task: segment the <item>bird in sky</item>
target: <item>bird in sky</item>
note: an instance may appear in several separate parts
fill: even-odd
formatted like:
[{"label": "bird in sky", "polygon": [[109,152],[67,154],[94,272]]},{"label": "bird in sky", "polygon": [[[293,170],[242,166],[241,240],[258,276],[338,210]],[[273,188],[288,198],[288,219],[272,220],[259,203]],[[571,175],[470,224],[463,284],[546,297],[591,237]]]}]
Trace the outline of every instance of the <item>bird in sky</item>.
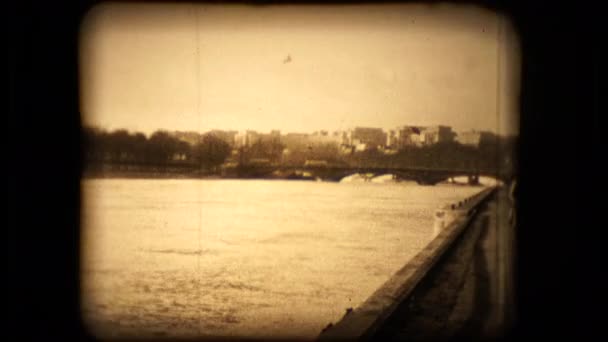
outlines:
[{"label": "bird in sky", "polygon": [[291,62],[291,57],[289,54],[283,61],[284,64],[287,63]]}]

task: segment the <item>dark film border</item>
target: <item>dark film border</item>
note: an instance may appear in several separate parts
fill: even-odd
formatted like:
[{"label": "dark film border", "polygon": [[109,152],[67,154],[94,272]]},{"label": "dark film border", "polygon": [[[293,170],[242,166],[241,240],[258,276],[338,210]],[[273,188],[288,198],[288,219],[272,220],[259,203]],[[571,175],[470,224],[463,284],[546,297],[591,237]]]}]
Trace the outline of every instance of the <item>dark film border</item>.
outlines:
[{"label": "dark film border", "polygon": [[[518,245],[517,318],[516,327],[505,337],[520,338],[527,336],[558,336],[591,337],[602,315],[588,310],[594,298],[583,296],[599,289],[597,261],[597,224],[592,221],[592,214],[572,215],[580,203],[588,213],[599,207],[593,197],[593,189],[585,189],[575,194],[575,181],[593,188],[593,176],[599,175],[596,166],[598,135],[598,102],[591,97],[597,94],[599,62],[593,50],[597,8],[590,4],[541,4],[526,2],[488,1],[484,2],[458,1],[463,4],[475,4],[506,15],[512,22],[521,39],[522,59],[519,171],[520,180]],[[4,252],[8,273],[5,279],[9,330],[3,333],[20,340],[58,339],[92,341],[81,325],[79,307],[79,247],[80,169],[81,163],[77,57],[79,24],[88,9],[100,2],[88,0],[74,1],[14,2],[10,4],[7,24],[9,32],[8,67],[9,85],[7,155],[5,161],[7,198]],[[321,3],[301,1],[243,1],[252,4]],[[332,3],[358,3],[362,2],[333,1]]]}]

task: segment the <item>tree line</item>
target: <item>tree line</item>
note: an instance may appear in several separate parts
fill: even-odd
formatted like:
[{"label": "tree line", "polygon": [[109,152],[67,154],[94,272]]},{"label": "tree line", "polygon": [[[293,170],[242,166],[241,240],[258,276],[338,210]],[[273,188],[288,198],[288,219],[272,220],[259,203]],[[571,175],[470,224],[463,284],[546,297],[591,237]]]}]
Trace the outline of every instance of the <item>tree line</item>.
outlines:
[{"label": "tree line", "polygon": [[[512,175],[517,169],[515,154],[517,147],[517,138],[512,136],[480,141],[478,146],[463,145],[456,142],[444,142],[426,146],[407,146],[393,153],[375,149],[353,153],[343,153],[344,146],[328,143],[324,144],[287,146],[278,139],[262,140],[254,141],[249,147],[240,147],[232,160],[240,165],[248,165],[260,160],[273,164],[300,166],[310,159],[327,161],[329,164],[354,167],[380,167],[384,168],[421,167],[470,170],[474,169],[490,172],[500,172],[508,176]],[[121,129],[110,132],[92,127],[83,127],[82,135],[84,159],[86,163],[132,163],[137,164],[172,165],[181,164],[213,171],[229,159],[232,153],[232,145],[210,132],[203,134],[192,144],[181,140],[162,130],[152,133],[149,137],[139,132],[131,132]]]},{"label": "tree line", "polygon": [[160,130],[153,133],[148,137],[142,133],[137,132],[133,133],[123,129],[110,132],[93,127],[84,127],[82,131],[82,137],[84,161],[89,164],[110,163],[124,163],[166,165],[175,164],[185,164],[201,166],[203,168],[212,169],[222,164],[231,153],[230,145],[218,137],[210,133],[203,134],[197,142],[192,145],[173,136],[169,132]]}]

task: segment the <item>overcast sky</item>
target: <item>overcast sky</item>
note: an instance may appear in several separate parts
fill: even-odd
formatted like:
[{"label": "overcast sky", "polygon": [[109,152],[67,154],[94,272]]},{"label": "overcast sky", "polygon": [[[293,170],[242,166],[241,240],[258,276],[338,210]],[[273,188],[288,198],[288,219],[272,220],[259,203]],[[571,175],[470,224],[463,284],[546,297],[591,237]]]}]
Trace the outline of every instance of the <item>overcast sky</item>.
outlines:
[{"label": "overcast sky", "polygon": [[337,130],[360,126],[380,127],[386,129],[401,125],[448,124],[458,131],[476,129],[512,134],[518,132],[519,53],[517,40],[506,20],[501,20],[501,35],[498,31],[498,16],[492,12],[471,6],[370,5],[362,6],[277,6],[145,5],[105,4],[92,9],[81,28],[81,110],[84,123],[108,129],[125,128],[149,133],[157,129],[200,131],[220,129],[296,132],[310,132],[322,129]]}]

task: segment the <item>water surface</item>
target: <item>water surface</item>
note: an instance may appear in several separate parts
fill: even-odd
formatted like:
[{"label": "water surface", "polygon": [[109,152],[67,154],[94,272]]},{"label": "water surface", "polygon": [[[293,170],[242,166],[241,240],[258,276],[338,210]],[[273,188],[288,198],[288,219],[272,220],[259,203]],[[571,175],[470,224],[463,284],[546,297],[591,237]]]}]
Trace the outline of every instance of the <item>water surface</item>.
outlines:
[{"label": "water surface", "polygon": [[232,336],[277,337],[314,339],[327,323],[339,321],[347,308],[358,306],[430,241],[432,234],[434,209],[444,203],[461,199],[480,191],[479,187],[441,185],[421,186],[410,183],[391,184],[248,180],[156,180],[96,179],[83,181],[82,242],[82,294],[84,319],[93,332],[101,337],[156,336]]}]

